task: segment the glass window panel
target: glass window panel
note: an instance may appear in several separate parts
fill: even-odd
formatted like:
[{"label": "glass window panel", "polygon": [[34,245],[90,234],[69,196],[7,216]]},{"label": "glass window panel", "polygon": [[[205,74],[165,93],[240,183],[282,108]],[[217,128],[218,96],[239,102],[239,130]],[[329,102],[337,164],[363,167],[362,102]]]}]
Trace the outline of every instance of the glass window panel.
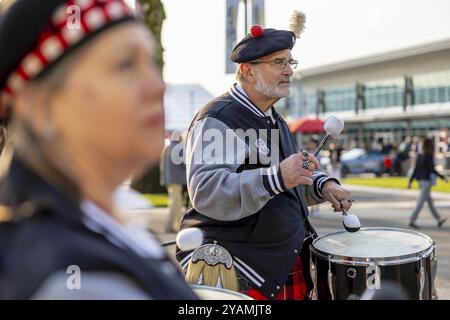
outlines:
[{"label": "glass window panel", "polygon": [[413,76],[413,82],[415,87],[414,91],[416,95],[416,104],[422,104],[444,102],[450,101],[450,95],[445,93],[450,92],[450,70],[442,70],[444,71],[433,72],[422,74],[420,74]]}]

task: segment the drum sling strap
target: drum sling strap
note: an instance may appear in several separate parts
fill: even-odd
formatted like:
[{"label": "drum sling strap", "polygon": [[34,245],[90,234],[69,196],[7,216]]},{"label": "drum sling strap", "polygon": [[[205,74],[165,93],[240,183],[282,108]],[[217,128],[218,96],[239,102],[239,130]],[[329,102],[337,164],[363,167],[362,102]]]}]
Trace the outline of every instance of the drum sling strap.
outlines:
[{"label": "drum sling strap", "polygon": [[299,255],[302,261],[304,274],[304,278],[307,285],[307,292],[312,292],[314,285],[313,280],[309,271],[310,269],[310,259],[311,255],[310,251],[310,247],[313,241],[318,237],[317,233],[310,223],[308,218],[306,216],[304,220],[305,224],[306,235],[302,245],[302,247]]}]

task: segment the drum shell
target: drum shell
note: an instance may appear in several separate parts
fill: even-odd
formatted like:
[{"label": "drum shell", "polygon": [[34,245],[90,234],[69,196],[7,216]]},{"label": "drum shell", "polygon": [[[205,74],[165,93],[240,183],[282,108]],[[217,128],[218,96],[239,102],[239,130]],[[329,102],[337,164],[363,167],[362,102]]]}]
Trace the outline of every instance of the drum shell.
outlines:
[{"label": "drum shell", "polygon": [[[367,259],[366,263],[359,259],[355,259],[351,257],[334,257],[315,248],[313,243],[310,248],[311,253],[310,268],[314,284],[314,290],[313,299],[326,300],[336,299],[341,300],[356,299],[360,299],[362,294],[368,289],[368,285],[374,285],[374,282],[368,281],[368,277],[374,273],[376,265],[379,273],[379,284],[378,288],[383,288],[384,284],[393,283],[402,287],[406,294],[408,299],[415,300],[428,300],[436,298],[434,286],[434,274],[437,267],[437,260],[435,256],[435,249],[434,244],[426,251],[417,254],[417,257],[398,257],[398,259],[390,258],[386,261],[382,259],[375,258]],[[421,292],[421,290],[421,276],[423,277],[423,287]],[[422,275],[420,274],[423,267],[423,271]]]}]

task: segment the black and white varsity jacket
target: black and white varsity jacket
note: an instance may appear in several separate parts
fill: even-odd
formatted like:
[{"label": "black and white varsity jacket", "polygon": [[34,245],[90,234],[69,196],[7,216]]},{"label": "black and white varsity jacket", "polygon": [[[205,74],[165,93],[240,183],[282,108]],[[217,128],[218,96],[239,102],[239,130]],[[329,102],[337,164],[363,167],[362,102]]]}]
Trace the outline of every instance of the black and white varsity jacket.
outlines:
[{"label": "black and white varsity jacket", "polygon": [[[193,207],[182,218],[181,228],[198,227],[202,229],[208,242],[216,241],[230,252],[234,258],[234,265],[240,274],[268,298],[274,298],[283,286],[308,233],[314,232],[309,226],[307,206],[323,202],[322,187],[330,178],[321,172],[314,172],[313,177],[314,183],[310,186],[302,185],[292,189],[285,188],[278,163],[298,151],[295,140],[283,118],[272,108],[268,113],[264,113],[255,106],[239,85],[235,84],[228,92],[211,101],[197,113],[190,127],[186,144],[186,163],[188,190]],[[192,253],[177,251],[177,258],[183,267],[187,266]]]}]

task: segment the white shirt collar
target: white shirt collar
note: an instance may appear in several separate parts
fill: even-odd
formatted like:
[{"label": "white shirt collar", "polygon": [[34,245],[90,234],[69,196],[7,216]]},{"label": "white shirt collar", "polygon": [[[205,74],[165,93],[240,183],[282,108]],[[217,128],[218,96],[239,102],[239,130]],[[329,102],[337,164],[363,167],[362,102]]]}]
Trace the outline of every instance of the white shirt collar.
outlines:
[{"label": "white shirt collar", "polygon": [[[81,202],[80,207],[84,215],[82,218],[83,223],[92,231],[103,235],[112,243],[124,249],[128,249],[145,258],[155,258],[159,259],[164,257],[165,253],[159,242],[154,237],[151,233],[141,227],[120,224],[113,216],[89,200],[86,199]],[[127,191],[119,189],[115,192],[115,197],[122,196],[124,195],[122,193]]]},{"label": "white shirt collar", "polygon": [[274,125],[276,122],[276,120],[273,114],[273,107],[271,107],[268,111],[264,113],[266,117],[270,117]]}]

